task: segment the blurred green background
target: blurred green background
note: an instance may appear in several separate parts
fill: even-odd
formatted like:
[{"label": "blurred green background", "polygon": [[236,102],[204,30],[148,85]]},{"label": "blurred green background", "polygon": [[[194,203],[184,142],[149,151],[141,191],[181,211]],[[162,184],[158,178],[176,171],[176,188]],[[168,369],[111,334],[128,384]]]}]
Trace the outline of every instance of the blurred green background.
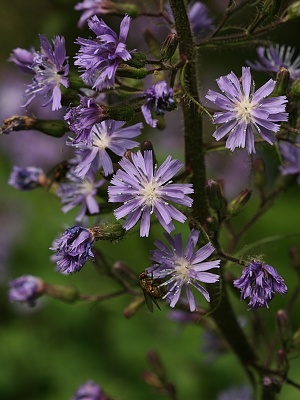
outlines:
[{"label": "blurred green background", "polygon": [[[44,158],[42,167],[51,168],[51,155],[55,153],[58,159],[65,159],[67,152],[63,142],[22,131],[0,138],[0,201],[1,255],[0,276],[1,282],[0,317],[0,400],[61,400],[70,399],[76,388],[90,378],[98,383],[113,397],[122,400],[161,399],[166,397],[153,391],[142,379],[142,374],[148,369],[146,355],[149,350],[157,350],[165,363],[169,380],[175,384],[178,391],[178,399],[216,399],[217,393],[231,386],[242,386],[248,382],[236,358],[229,352],[208,365],[205,361],[207,356],[202,350],[202,324],[180,326],[168,318],[169,308],[162,303],[162,311],[156,310],[152,315],[144,306],[132,319],[126,320],[122,313],[131,300],[128,296],[93,305],[85,303],[68,304],[42,297],[34,309],[7,303],[7,281],[23,274],[38,275],[48,283],[74,285],[85,294],[101,294],[116,290],[117,286],[107,278],[99,275],[89,262],[78,275],[66,276],[57,273],[49,259],[51,242],[68,226],[72,226],[77,210],[66,215],[62,214],[59,200],[40,190],[20,193],[6,184],[12,165],[33,165],[36,157],[36,141],[47,150],[49,145],[49,157]],[[89,35],[86,29],[79,31],[76,27],[79,15],[73,8],[77,1],[65,0],[47,1],[41,0],[7,1],[1,0],[0,36],[2,41],[0,49],[1,118],[6,118],[13,114],[26,112],[20,108],[24,86],[23,75],[14,65],[5,63],[12,48],[38,48],[38,33],[46,33],[50,39],[56,34],[65,35],[70,58],[77,49],[73,43],[77,36]],[[246,258],[248,245],[265,237],[299,232],[299,186],[295,185],[286,192],[251,230],[239,247]],[[293,291],[297,276],[291,268],[288,252],[291,245],[299,245],[299,236],[290,236],[251,249],[251,254],[263,254],[266,262],[276,268],[286,281],[290,290],[284,298],[277,296],[270,305],[270,310],[259,310],[268,335],[267,342],[275,332],[275,315],[278,308],[284,308]],[[148,240],[138,240],[137,230],[118,245],[108,244],[98,246],[111,261],[123,260],[138,273],[149,265],[148,255],[155,239],[163,236],[160,228],[154,228]],[[214,78],[235,68],[238,74],[248,53],[255,54],[254,50],[245,48],[224,54],[217,52],[205,54],[201,60],[202,71],[211,70],[203,87],[214,85]],[[292,24],[275,35],[275,39],[294,45],[295,32],[300,30],[298,25]],[[257,204],[255,194],[243,211],[235,220],[234,224],[239,226],[251,216]],[[278,164],[276,152],[273,148],[268,155],[272,162],[270,169],[270,182],[276,177]],[[238,313],[249,321],[255,314],[247,312],[246,304],[233,299]],[[280,399],[297,399],[298,391],[287,385],[280,395]],[[296,359],[291,362],[291,379],[300,381],[300,361]],[[300,304],[297,300],[291,320],[293,331],[299,328],[299,316],[296,311]],[[160,146],[157,150],[160,162],[170,149]],[[173,155],[183,159],[181,148],[173,148]],[[28,112],[39,115],[43,111],[32,107]],[[251,184],[245,177],[244,188]],[[233,270],[238,276],[240,271],[235,266]],[[153,139],[159,144],[159,136]]]}]

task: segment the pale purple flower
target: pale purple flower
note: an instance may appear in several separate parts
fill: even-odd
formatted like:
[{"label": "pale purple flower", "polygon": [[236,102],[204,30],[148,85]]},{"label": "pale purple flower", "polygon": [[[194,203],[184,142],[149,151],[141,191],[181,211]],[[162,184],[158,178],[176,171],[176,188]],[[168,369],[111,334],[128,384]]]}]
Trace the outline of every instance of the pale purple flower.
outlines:
[{"label": "pale purple flower", "polygon": [[253,400],[252,392],[251,387],[247,386],[244,386],[240,387],[233,387],[227,390],[221,391],[218,395],[217,400]]},{"label": "pale purple flower", "polygon": [[72,398],[72,400],[104,400],[104,394],[100,386],[98,385],[94,382],[90,380],[80,386]]},{"label": "pale purple flower", "polygon": [[268,307],[268,303],[272,300],[276,292],[282,294],[286,294],[287,288],[283,279],[272,266],[262,263],[264,262],[252,260],[244,269],[240,278],[233,281],[233,285],[241,291],[241,299],[245,299],[249,296],[249,304],[248,302],[249,309],[254,309],[262,307]]},{"label": "pale purple flower", "polygon": [[252,68],[257,71],[261,71],[266,72],[270,74],[275,74],[283,67],[287,69],[290,74],[290,78],[292,81],[300,77],[300,54],[293,61],[293,57],[295,52],[295,48],[288,46],[276,44],[275,46],[271,46],[267,48],[260,46],[256,49],[258,57],[258,59],[253,62],[247,61],[247,64]]},{"label": "pale purple flower", "polygon": [[297,178],[297,182],[299,186],[300,184],[300,139],[298,139],[298,141],[294,144],[293,144],[289,142],[280,141],[279,146],[280,151],[283,159],[283,165],[280,166],[280,170],[282,175],[288,175],[293,174],[298,175]]},{"label": "pale purple flower", "polygon": [[271,79],[255,92],[254,85],[249,67],[243,67],[241,82],[233,72],[225,76],[220,77],[217,82],[222,94],[209,89],[206,97],[218,107],[222,110],[214,113],[213,120],[215,124],[220,124],[221,126],[217,128],[213,135],[218,141],[228,134],[230,134],[226,142],[226,147],[232,151],[238,147],[245,148],[249,154],[255,153],[254,138],[255,131],[266,141],[272,145],[277,140],[273,133],[278,132],[280,128],[279,121],[287,121],[289,115],[285,111],[286,96],[266,97],[271,94],[275,86],[275,81]]},{"label": "pale purple flower", "polygon": [[30,190],[34,189],[40,185],[41,180],[45,175],[43,170],[39,168],[31,166],[32,167],[22,167],[14,166],[12,171],[9,177],[8,184],[13,187],[20,190]]},{"label": "pale purple flower", "polygon": [[40,297],[43,292],[44,288],[44,284],[42,280],[34,276],[30,275],[24,275],[9,282],[9,286],[8,297],[11,302],[27,302],[29,306],[34,306],[37,298]]},{"label": "pale purple flower", "polygon": [[91,129],[94,124],[102,121],[103,115],[103,110],[100,104],[99,104],[92,98],[80,96],[80,103],[78,106],[69,108],[67,112],[64,117],[70,127],[68,128],[78,136],[72,141],[72,144],[76,144],[80,142],[87,144],[91,142]]},{"label": "pale purple flower", "polygon": [[21,48],[17,48],[12,51],[12,52],[8,60],[9,61],[15,63],[23,72],[28,73],[34,74],[34,71],[32,67],[34,60],[34,59],[37,54],[34,49],[30,51]]},{"label": "pale purple flower", "polygon": [[173,89],[168,87],[167,83],[164,81],[160,81],[152,86],[152,87],[144,92],[144,94],[146,97],[145,104],[141,108],[143,114],[146,122],[152,127],[156,127],[158,120],[152,118],[151,112],[153,108],[156,115],[164,115],[164,112],[173,110],[176,106],[173,97],[174,93]]},{"label": "pale purple flower", "polygon": [[67,229],[60,238],[55,240],[52,247],[50,249],[56,252],[56,255],[52,257],[52,260],[56,262],[58,272],[59,271],[68,274],[80,271],[84,264],[90,259],[94,260],[94,255],[91,249],[94,242],[94,236],[91,230],[78,226],[74,226],[74,227]]},{"label": "pale purple flower", "polygon": [[81,178],[84,178],[85,176],[91,169],[98,170],[102,167],[106,176],[113,173],[113,163],[107,151],[108,150],[121,157],[127,150],[139,146],[138,142],[131,140],[131,138],[141,135],[142,123],[138,123],[132,126],[124,127],[125,121],[106,120],[98,124],[96,124],[91,128],[90,142],[79,142],[75,144],[73,142],[67,143],[84,152],[82,156],[82,160],[74,170],[76,174]]},{"label": "pale purple flower", "polygon": [[46,106],[52,102],[52,111],[62,108],[61,101],[62,96],[60,86],[69,87],[69,81],[67,77],[69,72],[69,66],[67,61],[64,37],[55,36],[53,40],[53,47],[45,35],[39,35],[41,48],[40,52],[35,52],[34,55],[31,67],[35,75],[32,81],[32,84],[27,86],[25,93],[25,96],[28,98],[24,106],[27,106],[36,96],[41,95],[48,99],[42,106]]},{"label": "pale purple flower", "polygon": [[83,0],[82,2],[78,3],[77,4],[74,8],[75,10],[82,11],[82,14],[80,18],[78,23],[78,27],[83,27],[87,20],[94,15],[105,15],[105,14],[113,12],[115,10],[114,3],[108,0]]},{"label": "pale purple flower", "polygon": [[104,88],[114,88],[115,84],[115,74],[119,64],[124,61],[131,60],[130,52],[127,51],[125,41],[126,41],[130,25],[130,17],[126,15],[123,19],[120,25],[120,30],[119,39],[115,32],[105,24],[103,20],[99,20],[97,16],[94,16],[88,20],[89,27],[97,36],[95,40],[91,39],[78,38],[76,43],[80,45],[79,51],[75,57],[76,60],[74,64],[78,66],[80,71],[83,71],[81,77],[85,83],[92,85],[93,88],[100,91]]},{"label": "pale purple flower", "polygon": [[164,234],[169,243],[170,248],[160,240],[155,241],[156,250],[151,251],[151,258],[154,262],[151,267],[147,268],[147,273],[153,277],[153,279],[163,280],[160,286],[167,286],[167,291],[163,298],[167,298],[172,308],[176,305],[181,295],[182,289],[184,286],[191,313],[197,309],[192,287],[199,291],[209,303],[210,299],[209,293],[199,282],[208,283],[216,283],[219,279],[219,274],[206,272],[213,268],[219,268],[220,260],[205,261],[215,250],[211,243],[208,243],[195,252],[195,248],[197,244],[200,232],[193,229],[190,233],[185,246],[183,244],[181,234],[177,234],[173,237],[167,233]]},{"label": "pale purple flower", "polygon": [[192,4],[189,4],[188,9],[188,14],[193,34],[197,37],[201,37],[210,31],[214,28],[213,23],[213,19],[209,17],[209,11],[206,5],[200,1],[196,1]]},{"label": "pale purple flower", "polygon": [[84,179],[77,177],[72,170],[66,175],[69,181],[60,184],[57,191],[57,195],[61,198],[62,203],[65,204],[62,208],[64,214],[80,204],[80,211],[74,220],[77,222],[81,222],[87,213],[90,214],[98,214],[100,211],[99,205],[95,198],[97,193],[97,189],[106,183],[105,179],[95,181],[94,174],[87,174]]},{"label": "pale purple flower", "polygon": [[152,151],[144,151],[144,157],[139,150],[136,154],[131,154],[132,162],[124,157],[119,163],[122,169],[119,169],[113,177],[108,188],[109,202],[123,202],[124,204],[115,210],[114,214],[117,220],[123,218],[128,215],[127,219],[123,226],[124,230],[130,230],[141,219],[140,230],[140,237],[149,236],[150,226],[150,216],[154,213],[159,222],[167,232],[174,230],[173,219],[183,223],[187,217],[168,202],[172,202],[186,206],[191,207],[193,200],[186,195],[194,192],[191,184],[184,184],[182,183],[174,184],[171,180],[178,171],[182,168],[183,164],[178,160],[172,160],[170,155],[159,168],[153,165],[153,156]]}]

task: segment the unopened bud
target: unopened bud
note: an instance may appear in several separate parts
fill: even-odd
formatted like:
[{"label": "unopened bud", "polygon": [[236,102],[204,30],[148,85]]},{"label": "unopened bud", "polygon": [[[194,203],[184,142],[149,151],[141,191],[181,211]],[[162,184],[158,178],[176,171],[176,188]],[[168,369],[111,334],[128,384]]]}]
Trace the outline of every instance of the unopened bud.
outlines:
[{"label": "unopened bud", "polygon": [[288,366],[289,362],[288,363],[288,358],[286,353],[283,349],[279,349],[277,352],[277,364],[279,369],[281,370],[285,370]]},{"label": "unopened bud", "polygon": [[300,275],[300,254],[299,249],[295,246],[291,246],[289,250],[289,254],[292,266],[294,268],[298,275]]},{"label": "unopened bud", "polygon": [[57,137],[62,137],[69,130],[65,122],[60,120],[41,120],[24,116],[13,116],[5,120],[0,130],[0,134],[8,134],[13,131],[32,130],[36,130],[46,134],[50,136]]},{"label": "unopened bud", "polygon": [[276,78],[276,84],[274,89],[272,93],[272,97],[284,95],[286,95],[289,87],[290,78],[290,74],[287,68],[281,67],[277,73]]},{"label": "unopened bud", "polygon": [[296,332],[293,334],[291,342],[291,348],[297,350],[299,350],[300,348],[300,328],[298,328]]},{"label": "unopened bud", "polygon": [[251,196],[251,191],[247,189],[245,189],[235,198],[228,204],[227,211],[230,215],[235,215],[239,213],[247,203],[249,200]]},{"label": "unopened bud", "polygon": [[145,301],[144,296],[139,296],[135,298],[134,299],[124,310],[123,313],[124,317],[128,319],[135,315],[136,313],[144,303]]},{"label": "unopened bud", "polygon": [[160,49],[161,45],[159,41],[155,38],[152,32],[148,29],[146,29],[143,34],[144,38],[145,41],[148,46],[150,52],[155,58],[159,59],[161,55],[160,53]]},{"label": "unopened bud", "polygon": [[259,191],[263,192],[265,188],[267,181],[267,179],[265,167],[265,164],[263,160],[264,159],[258,158],[254,160],[254,167],[253,165],[254,170],[254,174],[253,181],[254,187],[258,189]]},{"label": "unopened bud", "polygon": [[162,390],[164,387],[163,383],[160,380],[157,376],[157,375],[149,371],[147,371],[143,373],[143,378],[146,383],[153,388],[160,390]]},{"label": "unopened bud", "polygon": [[126,64],[119,64],[116,74],[117,76],[135,79],[143,79],[148,75],[148,71],[145,67],[141,68],[136,68]]},{"label": "unopened bud", "polygon": [[99,226],[93,227],[94,228],[89,228],[89,230],[92,234],[94,236],[94,240],[98,241],[98,240],[114,242],[121,240],[124,236],[125,235],[125,231],[122,227],[118,222],[113,222],[111,223],[107,222],[109,223],[104,223]]},{"label": "unopened bud", "polygon": [[143,141],[141,145],[141,151],[144,157],[144,152],[150,150],[152,151],[153,163],[154,165],[157,164],[157,160],[152,143],[150,141],[146,140],[147,141]]},{"label": "unopened bud", "polygon": [[134,109],[128,105],[124,104],[123,104],[111,107],[103,107],[103,111],[104,119],[111,119],[119,121],[128,121],[132,119],[134,115]]},{"label": "unopened bud", "polygon": [[147,61],[147,58],[145,54],[140,52],[133,52],[131,55],[131,59],[127,61],[126,60],[126,64],[135,68],[141,68],[145,66]]},{"label": "unopened bud", "polygon": [[283,20],[283,22],[287,22],[285,21],[296,19],[300,17],[300,1],[296,1],[296,2],[292,4],[286,9],[285,16]]},{"label": "unopened bud", "polygon": [[280,336],[282,344],[285,345],[287,341],[290,337],[290,326],[288,316],[286,311],[284,310],[278,310],[276,314],[276,320],[277,326]]},{"label": "unopened bud", "polygon": [[221,187],[219,183],[213,179],[209,179],[206,185],[206,192],[208,199],[210,207],[214,210],[221,213],[221,215],[223,215],[226,207],[226,201],[222,193]]},{"label": "unopened bud", "polygon": [[160,48],[161,60],[163,61],[171,59],[175,52],[177,48],[178,42],[178,37],[176,33],[170,33],[166,38],[162,45],[161,50]]},{"label": "unopened bud", "polygon": [[129,266],[121,261],[117,261],[113,264],[112,269],[112,271],[116,277],[117,276],[124,284],[128,285],[127,284],[131,285],[136,284],[137,280],[137,276],[136,272],[132,270]]},{"label": "unopened bud", "polygon": [[152,371],[153,371],[158,378],[162,381],[165,381],[166,375],[164,366],[159,355],[156,351],[152,350],[147,353],[147,358]]}]

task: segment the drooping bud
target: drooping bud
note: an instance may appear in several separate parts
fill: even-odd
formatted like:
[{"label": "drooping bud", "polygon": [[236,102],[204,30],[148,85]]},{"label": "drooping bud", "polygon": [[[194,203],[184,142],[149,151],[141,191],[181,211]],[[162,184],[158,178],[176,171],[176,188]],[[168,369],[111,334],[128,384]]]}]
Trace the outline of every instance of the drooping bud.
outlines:
[{"label": "drooping bud", "polygon": [[281,67],[277,73],[276,76],[276,84],[274,89],[272,93],[272,97],[284,95],[286,95],[289,87],[290,78],[290,74],[287,68]]},{"label": "drooping bud", "polygon": [[222,190],[220,185],[216,180],[210,179],[208,181],[206,185],[206,192],[208,199],[210,207],[214,210],[218,212],[223,216],[225,211],[226,205],[226,201],[222,193]]},{"label": "drooping bud", "polygon": [[161,45],[159,41],[154,37],[153,33],[149,29],[145,29],[143,36],[144,36],[144,39],[148,46],[150,52],[155,58],[159,59],[161,55],[160,52],[160,47]]},{"label": "drooping bud", "polygon": [[118,222],[107,222],[109,223],[104,223],[99,226],[95,226],[95,227],[89,229],[93,236],[95,241],[101,240],[102,241],[106,241],[115,242],[121,240],[124,236],[126,232]]},{"label": "drooping bud", "polygon": [[178,37],[176,33],[170,33],[166,38],[164,41],[160,50],[161,58],[162,61],[165,61],[171,59],[175,52],[177,48],[178,44]]},{"label": "drooping bud", "polygon": [[247,189],[246,189],[242,191],[241,191],[239,195],[235,198],[228,204],[227,209],[228,214],[233,215],[235,215],[239,213],[247,203],[249,200],[251,196],[251,191]]}]

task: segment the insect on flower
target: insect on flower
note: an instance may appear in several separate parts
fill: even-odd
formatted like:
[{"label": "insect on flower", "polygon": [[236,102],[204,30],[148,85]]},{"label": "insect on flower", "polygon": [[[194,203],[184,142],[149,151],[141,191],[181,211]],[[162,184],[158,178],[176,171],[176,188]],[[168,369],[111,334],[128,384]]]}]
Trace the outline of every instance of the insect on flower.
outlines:
[{"label": "insect on flower", "polygon": [[162,298],[164,293],[159,285],[159,283],[157,279],[153,279],[153,277],[148,276],[146,272],[142,272],[139,276],[140,280],[140,285],[143,291],[143,292],[145,299],[146,304],[150,312],[153,312],[153,303],[156,305],[159,310],[161,310],[159,305],[157,301],[157,299]]}]

